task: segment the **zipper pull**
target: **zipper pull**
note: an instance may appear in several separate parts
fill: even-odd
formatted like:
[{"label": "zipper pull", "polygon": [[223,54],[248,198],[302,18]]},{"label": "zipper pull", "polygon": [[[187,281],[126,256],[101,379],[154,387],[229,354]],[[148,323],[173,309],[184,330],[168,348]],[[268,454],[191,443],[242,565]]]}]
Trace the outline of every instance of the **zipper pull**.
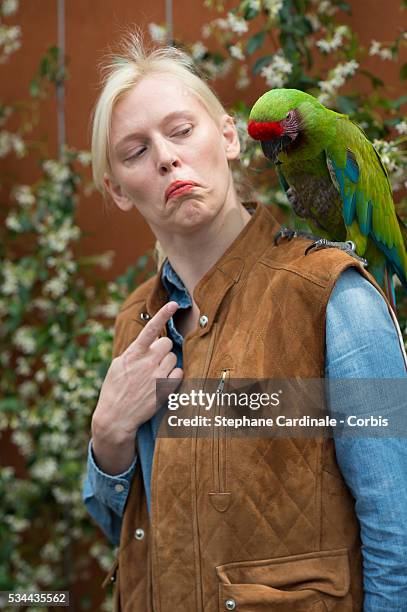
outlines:
[{"label": "zipper pull", "polygon": [[220,391],[221,392],[223,391],[228,370],[227,369],[223,369],[225,370],[222,370],[221,377],[217,387],[216,392]]}]

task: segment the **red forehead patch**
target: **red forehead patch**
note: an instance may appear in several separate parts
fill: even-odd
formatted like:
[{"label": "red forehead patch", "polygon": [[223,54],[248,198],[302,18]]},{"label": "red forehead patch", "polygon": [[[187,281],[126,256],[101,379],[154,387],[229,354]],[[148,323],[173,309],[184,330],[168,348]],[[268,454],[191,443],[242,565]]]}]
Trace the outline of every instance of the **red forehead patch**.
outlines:
[{"label": "red forehead patch", "polygon": [[258,122],[251,120],[248,124],[248,132],[250,136],[254,139],[259,140],[273,140],[274,138],[278,138],[284,133],[284,129],[280,122]]}]

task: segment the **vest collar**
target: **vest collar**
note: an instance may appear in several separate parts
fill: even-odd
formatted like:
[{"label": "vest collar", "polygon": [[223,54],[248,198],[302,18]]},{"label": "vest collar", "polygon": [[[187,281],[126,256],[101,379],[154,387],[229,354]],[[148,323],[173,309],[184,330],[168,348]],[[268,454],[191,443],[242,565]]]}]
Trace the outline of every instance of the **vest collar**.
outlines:
[{"label": "vest collar", "polygon": [[[274,235],[278,229],[279,225],[266,207],[259,203],[251,203],[245,206],[256,209],[249,221],[218,261],[212,266],[195,287],[193,294],[194,299],[200,309],[201,317],[206,317],[205,322],[201,327],[199,334],[203,335],[210,330],[218,309],[227,292],[235,285],[246,278],[255,262],[259,259],[260,255],[270,246]],[[143,309],[152,317],[169,299],[161,280],[162,270],[162,265],[156,276],[152,290]]]}]

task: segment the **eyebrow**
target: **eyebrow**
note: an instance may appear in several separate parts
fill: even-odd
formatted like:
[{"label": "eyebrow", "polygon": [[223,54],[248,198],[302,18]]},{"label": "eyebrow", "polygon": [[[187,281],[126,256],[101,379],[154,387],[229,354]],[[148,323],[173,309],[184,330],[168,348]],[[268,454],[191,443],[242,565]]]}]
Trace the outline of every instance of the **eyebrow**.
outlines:
[{"label": "eyebrow", "polygon": [[[175,111],[168,114],[164,117],[160,123],[162,125],[174,119],[185,117],[192,118],[192,113],[188,110],[182,110],[180,111]],[[115,147],[115,152],[118,153],[123,146],[128,142],[133,140],[138,137],[138,133],[136,129],[136,131],[126,135],[119,141]]]}]

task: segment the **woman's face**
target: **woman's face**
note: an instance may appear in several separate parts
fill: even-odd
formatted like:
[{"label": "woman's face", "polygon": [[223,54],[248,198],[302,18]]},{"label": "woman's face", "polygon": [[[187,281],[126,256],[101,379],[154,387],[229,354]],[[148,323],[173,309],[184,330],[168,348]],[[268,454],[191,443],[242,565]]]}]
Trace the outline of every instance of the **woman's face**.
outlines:
[{"label": "woman's face", "polygon": [[240,150],[236,130],[232,119],[225,115],[215,122],[196,95],[174,76],[162,74],[156,74],[145,77],[116,103],[112,117],[110,157],[113,177],[105,176],[105,184],[117,205],[123,210],[130,210],[134,205],[154,230],[186,233],[203,226],[211,220],[226,206],[225,212],[236,204],[236,198],[228,164],[228,160],[237,158]]}]

